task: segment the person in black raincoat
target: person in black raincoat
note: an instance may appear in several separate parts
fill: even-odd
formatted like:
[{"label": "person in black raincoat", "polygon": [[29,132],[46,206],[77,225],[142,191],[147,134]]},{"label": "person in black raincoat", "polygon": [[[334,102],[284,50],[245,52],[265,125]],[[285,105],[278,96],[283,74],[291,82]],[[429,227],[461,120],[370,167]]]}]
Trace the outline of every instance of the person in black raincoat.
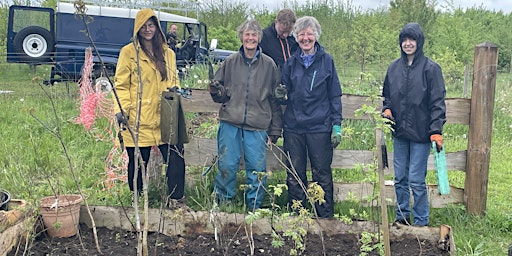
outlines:
[{"label": "person in black raincoat", "polygon": [[426,183],[427,163],[432,141],[436,143],[439,151],[443,145],[442,129],[446,119],[446,113],[445,96],[446,92],[441,67],[423,54],[424,35],[419,23],[408,23],[401,30],[399,36],[399,44],[401,48],[401,57],[390,64],[385,77],[382,94],[384,98],[382,116],[393,121],[394,153],[394,178],[396,197],[396,222],[411,225],[410,194],[412,190],[414,202],[412,209],[414,220],[413,224],[417,226],[427,226],[429,222],[429,204]]}]

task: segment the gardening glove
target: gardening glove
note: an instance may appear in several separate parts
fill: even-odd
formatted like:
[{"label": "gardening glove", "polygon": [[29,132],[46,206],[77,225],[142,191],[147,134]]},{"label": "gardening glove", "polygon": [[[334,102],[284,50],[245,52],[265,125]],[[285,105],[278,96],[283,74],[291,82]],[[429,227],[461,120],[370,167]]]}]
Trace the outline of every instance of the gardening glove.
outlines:
[{"label": "gardening glove", "polygon": [[430,137],[431,142],[435,142],[436,144],[437,152],[440,152],[442,150],[443,146],[443,138],[441,134],[432,134]]},{"label": "gardening glove", "polygon": [[280,135],[268,135],[269,138],[272,143],[275,144],[277,141],[279,139]]},{"label": "gardening glove", "polygon": [[287,90],[285,85],[281,84],[279,84],[275,89],[274,95],[275,93],[275,98],[279,100],[287,100]]},{"label": "gardening glove", "polygon": [[126,120],[121,112],[120,112],[115,115],[118,123],[119,127],[123,127],[128,125],[127,120]]},{"label": "gardening glove", "polygon": [[215,95],[220,96],[222,95],[222,86],[218,81],[214,80],[212,80],[209,85],[208,88],[209,91],[211,95]]},{"label": "gardening glove", "polygon": [[341,126],[339,125],[333,125],[332,129],[331,138],[331,142],[332,148],[336,148],[339,144],[341,141]]},{"label": "gardening glove", "polygon": [[384,118],[390,119],[389,120],[394,122],[395,121],[391,111],[390,109],[385,109],[384,112],[382,112],[381,116]]}]

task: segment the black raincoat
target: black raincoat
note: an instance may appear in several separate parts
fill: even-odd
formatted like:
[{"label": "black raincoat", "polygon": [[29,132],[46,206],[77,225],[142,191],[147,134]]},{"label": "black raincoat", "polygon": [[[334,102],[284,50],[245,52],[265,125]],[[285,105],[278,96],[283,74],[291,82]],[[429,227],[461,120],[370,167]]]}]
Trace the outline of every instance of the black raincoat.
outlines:
[{"label": "black raincoat", "polygon": [[417,48],[412,65],[408,65],[407,55],[401,47],[401,58],[394,61],[389,65],[386,75],[383,88],[383,110],[390,109],[395,120],[393,136],[397,138],[410,140],[415,142],[424,143],[430,143],[430,135],[435,134],[442,134],[442,130],[443,126],[446,121],[446,113],[445,96],[446,92],[441,67],[423,54],[424,36],[421,27],[416,23],[409,23],[402,28],[399,37],[400,48],[405,37],[414,38],[417,43]]}]

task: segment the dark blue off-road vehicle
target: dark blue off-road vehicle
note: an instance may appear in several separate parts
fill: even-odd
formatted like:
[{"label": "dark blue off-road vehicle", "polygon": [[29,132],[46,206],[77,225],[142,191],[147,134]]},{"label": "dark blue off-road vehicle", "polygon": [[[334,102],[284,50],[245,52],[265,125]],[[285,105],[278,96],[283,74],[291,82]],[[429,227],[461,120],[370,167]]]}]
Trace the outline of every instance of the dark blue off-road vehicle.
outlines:
[{"label": "dark blue off-road vehicle", "polygon": [[[85,5],[86,9],[85,16],[78,15],[72,2],[58,1],[56,9],[48,8],[13,5],[9,9],[7,40],[7,62],[37,65],[47,64],[52,65],[50,79],[44,82],[51,85],[56,81],[78,81],[81,75],[86,48],[95,46],[99,54],[99,58],[93,49],[95,65],[93,77],[114,74],[120,49],[130,41],[133,34],[133,23],[138,9],[149,7],[155,10],[163,28],[167,29],[172,24],[178,25],[179,29],[178,35],[181,46],[177,51],[178,58],[177,63],[179,70],[186,65],[207,61],[209,57],[212,61],[220,61],[233,52],[215,49],[216,43],[215,39],[209,42],[207,36],[207,26],[196,19],[169,13],[168,10],[199,10],[196,8],[184,7],[176,4],[188,4],[184,2],[177,2],[170,0],[160,0],[158,6],[149,6],[135,5],[129,8],[124,2],[122,7],[118,3],[116,7],[100,5],[107,1],[96,1],[91,5]],[[103,61],[106,69],[101,69],[99,65],[99,59]],[[162,7],[162,3],[167,4],[166,8]]]}]

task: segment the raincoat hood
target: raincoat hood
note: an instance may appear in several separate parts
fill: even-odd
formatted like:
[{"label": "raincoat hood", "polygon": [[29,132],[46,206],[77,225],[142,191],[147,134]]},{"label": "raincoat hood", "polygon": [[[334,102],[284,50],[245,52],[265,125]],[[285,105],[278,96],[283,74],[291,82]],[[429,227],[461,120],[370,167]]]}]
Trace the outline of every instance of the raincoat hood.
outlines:
[{"label": "raincoat hood", "polygon": [[164,43],[166,41],[165,36],[165,35],[162,29],[159,21],[155,13],[152,9],[147,8],[139,11],[137,13],[134,24],[133,38],[136,39],[137,37],[138,32],[149,18],[154,17],[155,17],[157,26],[158,26],[158,30],[161,33],[156,33],[155,32],[155,36],[158,36],[158,34],[162,37]]},{"label": "raincoat hood", "polygon": [[418,23],[409,23],[404,26],[400,32],[399,37],[399,45],[401,49],[401,53],[402,57],[403,58],[407,59],[407,54],[403,51],[402,47],[402,43],[405,37],[408,37],[413,39],[416,40],[417,46],[417,47],[414,58],[415,59],[420,56],[423,55],[424,35],[422,29]]}]

